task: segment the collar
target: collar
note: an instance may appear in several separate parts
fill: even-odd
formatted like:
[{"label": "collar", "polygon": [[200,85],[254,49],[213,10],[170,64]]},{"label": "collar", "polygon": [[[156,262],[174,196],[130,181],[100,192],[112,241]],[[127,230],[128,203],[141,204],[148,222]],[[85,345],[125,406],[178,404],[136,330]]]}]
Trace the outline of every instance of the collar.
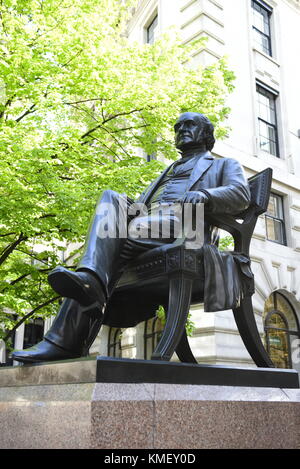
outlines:
[{"label": "collar", "polygon": [[207,153],[207,150],[205,150],[204,151],[203,146],[199,147],[197,147],[191,148],[182,152],[181,153],[181,158],[190,158],[196,156],[201,156]]}]

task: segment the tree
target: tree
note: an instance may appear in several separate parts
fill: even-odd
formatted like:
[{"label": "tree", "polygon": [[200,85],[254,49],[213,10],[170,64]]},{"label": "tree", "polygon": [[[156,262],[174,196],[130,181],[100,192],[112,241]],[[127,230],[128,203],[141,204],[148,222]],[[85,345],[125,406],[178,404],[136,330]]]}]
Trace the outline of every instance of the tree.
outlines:
[{"label": "tree", "polygon": [[161,171],[163,164],[158,161],[147,163],[140,155],[140,148],[148,154],[155,152],[176,160],[172,131],[174,120],[182,111],[202,111],[217,125],[217,136],[222,137],[227,131],[221,124],[229,112],[225,104],[227,94],[232,88],[233,75],[227,68],[224,59],[207,68],[191,67],[187,63],[193,49],[205,46],[202,40],[183,46],[175,29],[165,34],[152,45],[133,43],[126,38],[126,25],[135,0],[0,0],[0,7],[0,201],[0,322],[3,326],[0,335],[8,340],[6,329],[12,330],[14,323],[7,311],[14,311],[19,318],[27,318],[33,312],[37,315],[48,315],[57,311],[57,297],[47,284],[47,273],[61,261],[61,254],[70,243],[83,243],[95,202],[102,190],[111,188],[134,197]]}]

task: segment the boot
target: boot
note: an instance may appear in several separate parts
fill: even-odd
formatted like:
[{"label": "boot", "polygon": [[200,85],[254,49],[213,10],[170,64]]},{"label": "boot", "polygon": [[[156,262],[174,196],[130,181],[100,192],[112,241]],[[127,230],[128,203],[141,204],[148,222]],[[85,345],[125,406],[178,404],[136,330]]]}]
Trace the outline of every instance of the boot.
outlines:
[{"label": "boot", "polygon": [[74,352],[68,351],[52,343],[46,339],[45,339],[40,342],[34,346],[24,350],[16,351],[12,353],[12,358],[17,361],[24,363],[28,363],[47,362],[64,360],[76,358],[81,357]]},{"label": "boot", "polygon": [[98,303],[102,310],[105,308],[106,301],[106,297],[104,293],[104,289],[99,279],[97,279],[96,275],[86,270],[82,271],[73,272],[64,267],[60,266],[54,269],[48,276],[48,281],[51,287],[59,294],[63,297],[74,299],[82,305],[88,306],[94,303]]},{"label": "boot", "polygon": [[103,316],[98,306],[82,307],[77,301],[67,298],[63,302],[59,311],[51,327],[44,337],[43,341],[32,347],[24,350],[13,352],[12,357],[14,360],[26,363],[44,362],[55,361],[77,358],[87,355],[89,349],[96,337],[102,324]]}]

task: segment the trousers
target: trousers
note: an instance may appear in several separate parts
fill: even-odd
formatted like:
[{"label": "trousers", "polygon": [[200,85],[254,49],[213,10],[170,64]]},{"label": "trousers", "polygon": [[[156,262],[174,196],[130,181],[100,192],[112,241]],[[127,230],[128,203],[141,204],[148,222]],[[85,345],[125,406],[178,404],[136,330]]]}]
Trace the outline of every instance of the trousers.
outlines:
[{"label": "trousers", "polygon": [[[111,190],[105,190],[98,201],[88,232],[82,256],[76,270],[88,270],[93,272],[98,278],[108,299],[111,295],[118,280],[129,262],[147,250],[172,242],[176,233],[176,226],[178,231],[180,221],[176,214],[167,210],[159,215],[146,212],[144,207],[144,213],[137,213],[133,200],[124,195]],[[46,334],[45,339],[71,352],[84,354],[95,338],[101,326],[103,318],[102,312],[94,307],[82,307],[76,300],[65,298],[52,325]],[[151,226],[155,228],[154,237],[136,237],[137,233],[145,235]],[[163,229],[164,223],[171,228],[166,234]],[[138,223],[131,223],[138,219]],[[127,231],[130,225],[131,230]]]}]

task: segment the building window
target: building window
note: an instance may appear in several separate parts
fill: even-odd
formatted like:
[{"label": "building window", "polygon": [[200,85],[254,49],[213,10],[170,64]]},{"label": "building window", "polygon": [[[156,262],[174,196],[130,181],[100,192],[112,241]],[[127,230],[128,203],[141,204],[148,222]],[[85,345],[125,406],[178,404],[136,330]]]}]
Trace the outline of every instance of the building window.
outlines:
[{"label": "building window", "polygon": [[272,57],[271,39],[270,26],[270,20],[272,12],[272,8],[262,1],[258,0],[252,0],[253,23],[253,27],[254,41],[259,50]]},{"label": "building window", "polygon": [[155,152],[151,154],[147,154],[146,157],[147,162],[150,162],[151,160],[155,160],[157,159],[156,154]]},{"label": "building window", "polygon": [[115,357],[120,358],[122,357],[122,353],[121,340],[122,330],[119,328],[114,328],[112,326],[109,330],[108,338],[107,355],[111,357]]},{"label": "building window", "polygon": [[285,222],[284,218],[283,203],[283,197],[273,193],[271,193],[267,210],[266,215],[265,213],[267,239],[271,241],[276,242],[280,244],[286,245]]},{"label": "building window", "polygon": [[28,323],[25,325],[23,347],[24,349],[29,348],[35,345],[43,339],[44,333],[44,323],[43,319],[39,318],[32,320]]},{"label": "building window", "polygon": [[149,26],[145,28],[146,30],[146,43],[151,44],[153,44],[155,41],[157,37],[158,29],[158,16],[156,15],[152,21],[149,25]]},{"label": "building window", "polygon": [[145,322],[144,335],[144,359],[146,360],[151,358],[151,356],[155,349],[160,339],[161,335],[163,331],[163,325],[161,321],[158,317],[149,320]]},{"label": "building window", "polygon": [[276,101],[278,94],[258,84],[257,85],[257,93],[258,111],[259,133],[259,141],[260,149],[279,158],[278,130],[277,129]]},{"label": "building window", "polygon": [[280,292],[274,292],[268,299],[265,304],[264,315],[264,323],[266,347],[272,361],[277,368],[292,368],[293,366],[292,359],[293,353],[299,346],[299,337],[300,337],[298,320],[293,308],[286,298]]}]

